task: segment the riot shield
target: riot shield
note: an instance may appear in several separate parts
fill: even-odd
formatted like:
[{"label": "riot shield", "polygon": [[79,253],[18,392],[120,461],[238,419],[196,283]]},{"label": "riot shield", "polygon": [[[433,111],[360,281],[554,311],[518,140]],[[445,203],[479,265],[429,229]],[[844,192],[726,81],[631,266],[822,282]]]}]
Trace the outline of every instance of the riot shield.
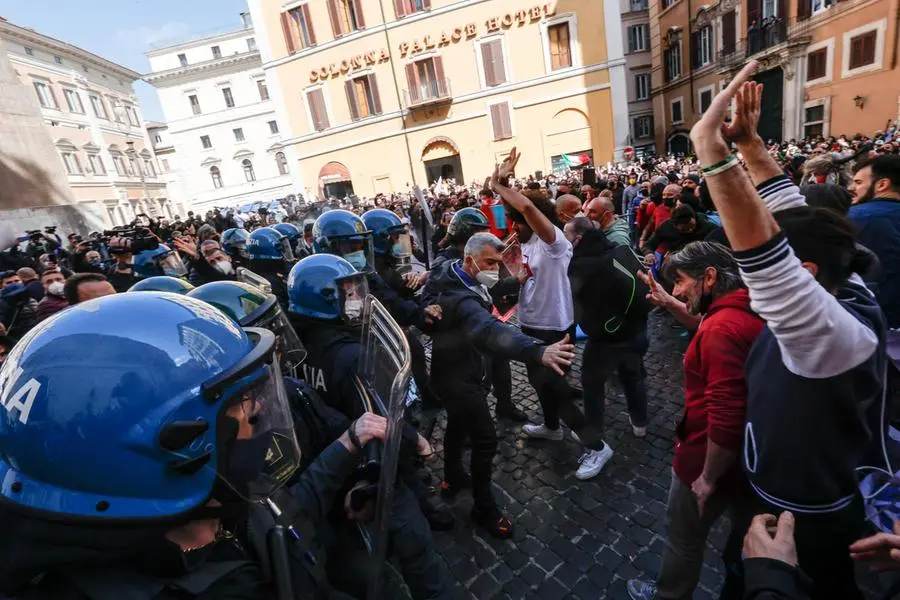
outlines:
[{"label": "riot shield", "polygon": [[251,285],[259,289],[266,294],[271,294],[272,292],[271,284],[266,279],[259,275],[244,267],[237,267],[236,272],[237,280]]},{"label": "riot shield", "polygon": [[387,431],[382,448],[381,465],[376,503],[376,514],[373,526],[373,556],[375,560],[376,572],[370,584],[368,598],[372,600],[380,598],[382,587],[382,566],[386,558],[388,543],[388,528],[394,492],[404,419],[404,412],[409,389],[411,366],[410,350],[405,334],[386,309],[374,296],[370,295],[365,300],[362,339],[362,352],[359,363],[359,380],[370,398],[374,409],[387,418]]}]

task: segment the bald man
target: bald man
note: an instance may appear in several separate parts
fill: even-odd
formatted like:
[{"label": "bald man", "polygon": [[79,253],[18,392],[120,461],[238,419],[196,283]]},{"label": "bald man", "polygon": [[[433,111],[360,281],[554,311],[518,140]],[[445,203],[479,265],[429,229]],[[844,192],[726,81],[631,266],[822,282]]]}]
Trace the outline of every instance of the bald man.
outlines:
[{"label": "bald man", "polygon": [[585,208],[586,216],[592,221],[596,223],[605,234],[608,240],[617,246],[623,245],[627,247],[630,243],[629,233],[627,223],[616,215],[612,197],[601,195],[591,201]]},{"label": "bald man", "polygon": [[17,270],[16,273],[24,284],[28,295],[38,302],[44,297],[44,290],[42,285],[35,270],[29,267],[22,267]]},{"label": "bald man", "polygon": [[581,201],[576,196],[569,194],[560,195],[556,200],[555,210],[558,219],[561,224],[565,224],[577,217],[583,215]]}]

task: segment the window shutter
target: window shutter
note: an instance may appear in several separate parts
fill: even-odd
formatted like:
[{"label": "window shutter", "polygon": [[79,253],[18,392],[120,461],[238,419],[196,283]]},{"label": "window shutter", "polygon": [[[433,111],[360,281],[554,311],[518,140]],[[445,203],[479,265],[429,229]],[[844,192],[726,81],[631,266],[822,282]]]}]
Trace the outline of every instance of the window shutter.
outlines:
[{"label": "window shutter", "polygon": [[722,16],[722,28],[723,50],[727,53],[734,50],[736,39],[736,14],[733,9]]},{"label": "window shutter", "polygon": [[690,44],[691,66],[692,68],[696,69],[700,63],[699,58],[699,32],[692,32],[690,38]]},{"label": "window shutter", "polygon": [[327,128],[327,114],[325,110],[323,93],[321,89],[309,91],[307,97],[313,122],[313,126],[316,131],[321,131]]},{"label": "window shutter", "polygon": [[345,90],[352,120],[355,121],[359,120],[359,108],[357,104],[355,82],[352,78],[345,82]]},{"label": "window shutter", "polygon": [[798,0],[797,11],[797,20],[800,21],[808,19],[810,17],[811,9],[811,5],[810,7],[811,0]]},{"label": "window shutter", "polygon": [[504,103],[500,105],[501,107],[501,124],[502,133],[505,138],[512,138],[511,113],[511,107],[509,103]]},{"label": "window shutter", "polygon": [[341,36],[345,33],[342,27],[342,23],[338,16],[338,8],[337,4],[338,0],[326,0],[327,9],[334,36],[336,38]]},{"label": "window shutter", "polygon": [[502,124],[500,112],[502,104],[495,104],[490,106],[490,111],[493,130],[493,136],[494,140],[502,139]]},{"label": "window shutter", "polygon": [[281,22],[287,50],[288,54],[293,54],[295,51],[289,18],[290,20],[290,15],[286,12],[281,14]]},{"label": "window shutter", "polygon": [[506,83],[505,62],[505,56],[503,50],[503,45],[501,40],[496,40],[490,43],[493,47],[492,56],[492,60],[494,79],[497,85]]},{"label": "window shutter", "polygon": [[305,24],[307,28],[310,44],[312,46],[316,45],[316,39],[314,31],[312,19],[311,20],[308,3],[301,6],[302,10]]},{"label": "window shutter", "polygon": [[431,7],[431,0],[423,0],[423,8],[426,9],[430,9]]},{"label": "window shutter", "polygon": [[507,139],[512,137],[511,117],[510,112],[510,106],[508,102],[495,104],[490,106],[490,111],[494,136],[494,140]]},{"label": "window shutter", "polygon": [[407,13],[406,11],[405,0],[394,0],[395,12],[397,17],[404,17]]},{"label": "window shutter", "polygon": [[488,87],[496,86],[498,83],[495,78],[494,59],[494,49],[493,42],[488,42],[481,45],[483,69],[484,70],[485,84]]},{"label": "window shutter", "polygon": [[418,84],[416,67],[415,63],[410,63],[406,65],[406,73],[408,81],[409,97],[410,104],[417,104],[420,99],[420,93]]},{"label": "window shutter", "polygon": [[[758,27],[761,13],[761,0],[748,0],[747,5],[747,18],[748,28],[755,20]],[[807,2],[810,0],[801,0],[800,4]]]},{"label": "window shutter", "polygon": [[572,65],[569,23],[566,23],[560,26],[560,58],[562,67],[569,67]]},{"label": "window shutter", "polygon": [[350,0],[353,2],[355,9],[355,13],[359,29],[365,28],[365,20],[362,7],[362,0]]},{"label": "window shutter", "polygon": [[449,90],[447,84],[443,64],[442,56],[436,56],[432,59],[437,80],[436,84],[436,88],[439,97],[445,97],[449,95]]},{"label": "window shutter", "polygon": [[382,107],[378,88],[375,75],[371,74],[367,76],[370,91],[372,95],[372,99],[375,111],[374,110],[375,114],[382,114]]}]

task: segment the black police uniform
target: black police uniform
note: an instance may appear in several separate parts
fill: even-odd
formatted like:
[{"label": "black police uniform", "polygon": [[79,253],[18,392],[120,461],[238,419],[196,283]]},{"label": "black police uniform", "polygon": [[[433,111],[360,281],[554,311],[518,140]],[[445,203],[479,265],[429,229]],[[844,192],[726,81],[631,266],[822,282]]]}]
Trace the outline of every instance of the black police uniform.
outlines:
[{"label": "black police uniform", "polygon": [[249,260],[249,269],[256,274],[264,278],[270,285],[272,290],[272,294],[275,295],[283,311],[287,312],[289,305],[287,286],[286,281],[287,273],[290,269],[285,261],[277,260]]},{"label": "black police uniform", "polygon": [[[342,325],[324,323],[291,314],[291,321],[309,355],[302,365],[304,380],[329,406],[338,410],[349,419],[356,419],[366,410],[357,388],[358,364],[362,348],[359,329]],[[408,477],[403,477],[396,485],[389,526],[393,550],[398,559],[404,579],[416,599],[431,598],[435,599],[452,598],[452,583],[444,565],[435,552],[431,530],[420,508],[418,500],[404,482]],[[404,430],[405,447],[401,449],[401,459],[412,454],[418,437],[416,431],[407,426]]]}]

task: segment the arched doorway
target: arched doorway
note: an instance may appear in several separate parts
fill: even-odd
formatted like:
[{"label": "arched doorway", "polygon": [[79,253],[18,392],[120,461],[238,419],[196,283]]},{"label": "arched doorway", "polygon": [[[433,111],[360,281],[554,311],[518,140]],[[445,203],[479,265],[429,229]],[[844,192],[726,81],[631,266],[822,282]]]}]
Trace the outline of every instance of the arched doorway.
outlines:
[{"label": "arched doorway", "polygon": [[329,162],[321,168],[319,175],[319,188],[326,199],[333,197],[340,199],[353,195],[354,192],[349,170],[346,166],[338,162]]},{"label": "arched doorway", "polygon": [[686,155],[690,153],[690,141],[688,135],[684,133],[675,133],[668,138],[669,153],[677,155]]},{"label": "arched doorway", "polygon": [[452,179],[461,184],[465,182],[458,148],[454,142],[448,138],[438,137],[429,141],[423,149],[421,157],[426,169],[427,181],[429,185],[441,178],[445,179]]},{"label": "arched doorway", "polygon": [[552,171],[556,174],[563,174],[572,169],[582,168],[593,164],[593,148],[590,121],[587,115],[579,109],[571,108],[559,111],[544,128],[545,148],[550,157]]}]

